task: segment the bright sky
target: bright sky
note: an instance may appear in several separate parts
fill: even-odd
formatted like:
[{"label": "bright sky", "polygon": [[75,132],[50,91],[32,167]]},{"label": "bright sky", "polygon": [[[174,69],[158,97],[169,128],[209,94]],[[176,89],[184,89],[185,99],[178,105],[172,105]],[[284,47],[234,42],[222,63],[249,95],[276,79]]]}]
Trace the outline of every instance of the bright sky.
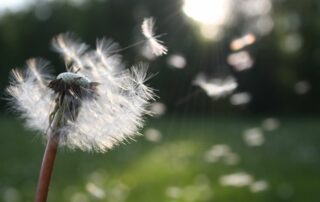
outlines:
[{"label": "bright sky", "polygon": [[17,11],[21,10],[35,2],[35,0],[0,0],[0,12],[5,11],[3,10]]}]

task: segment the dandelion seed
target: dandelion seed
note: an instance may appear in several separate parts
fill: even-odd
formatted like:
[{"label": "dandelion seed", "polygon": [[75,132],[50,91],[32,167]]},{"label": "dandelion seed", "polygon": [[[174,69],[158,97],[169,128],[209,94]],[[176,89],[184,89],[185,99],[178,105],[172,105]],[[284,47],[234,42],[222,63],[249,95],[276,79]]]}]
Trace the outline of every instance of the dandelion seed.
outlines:
[{"label": "dandelion seed", "polygon": [[[34,64],[38,67],[32,72],[32,68],[28,68],[23,72],[15,69],[11,71],[10,81],[10,85],[7,89],[7,91],[12,97],[11,101],[16,111],[21,112],[21,117],[26,120],[27,127],[43,132],[45,132],[49,126],[48,118],[50,111],[53,107],[54,103],[52,102],[53,92],[46,87],[44,89],[42,83],[48,83],[50,79],[54,79],[50,74],[46,73],[46,63],[42,60],[34,59]],[[37,76],[33,73],[36,72],[41,79],[41,82],[37,81]]]},{"label": "dandelion seed", "polygon": [[250,191],[254,193],[264,191],[268,189],[269,185],[267,181],[263,180],[261,180],[253,182],[250,186]]},{"label": "dandelion seed", "polygon": [[160,56],[166,54],[168,50],[163,44],[163,41],[162,41],[158,39],[157,38],[162,35],[155,36],[154,29],[155,22],[154,18],[145,18],[141,26],[142,32],[144,36],[148,39],[147,46],[144,48],[151,50],[152,53],[156,56]]},{"label": "dandelion seed", "polygon": [[262,124],[261,124],[263,129],[267,131],[273,131],[279,128],[280,124],[279,120],[275,118],[266,118],[268,119],[264,119],[262,122]]},{"label": "dandelion seed", "polygon": [[149,108],[149,109],[153,115],[155,117],[159,117],[163,115],[163,113],[164,115],[167,109],[165,104],[160,102],[155,102],[151,104]]},{"label": "dandelion seed", "polygon": [[86,188],[87,192],[91,194],[93,196],[99,199],[101,199],[105,198],[105,194],[106,195],[103,189],[96,185],[90,182],[86,184]]},{"label": "dandelion seed", "polygon": [[221,144],[220,144],[212,146],[205,154],[204,157],[206,161],[212,163],[216,162],[222,158],[223,157],[227,155],[231,152],[231,148],[227,145]]},{"label": "dandelion seed", "polygon": [[220,178],[220,184],[224,186],[228,186],[241,187],[250,185],[253,181],[253,177],[249,174],[244,172],[237,172],[239,173],[234,173],[227,175],[225,175]]},{"label": "dandelion seed", "polygon": [[233,94],[230,98],[230,103],[233,105],[244,105],[250,102],[251,100],[251,95],[247,92],[240,92],[242,93],[237,93]]},{"label": "dandelion seed", "polygon": [[235,79],[231,77],[227,77],[226,79],[215,79],[209,80],[205,79],[203,75],[199,74],[201,75],[198,75],[194,81],[193,80],[194,85],[198,86],[204,90],[208,96],[217,99],[221,97],[223,97],[231,93],[236,89],[238,85],[235,80]]},{"label": "dandelion seed", "polygon": [[156,59],[158,57],[151,52],[153,51],[149,49],[151,48],[147,45],[145,45],[141,50],[141,52],[140,52],[143,57],[150,61],[152,61]]},{"label": "dandelion seed", "polygon": [[160,131],[156,129],[152,128],[148,128],[145,132],[145,137],[148,141],[153,142],[160,142],[162,138],[162,135]]},{"label": "dandelion seed", "polygon": [[187,63],[186,58],[183,56],[179,54],[173,54],[172,56],[171,54],[167,61],[168,64],[177,69],[181,69],[185,68],[185,67]]},{"label": "dandelion seed", "polygon": [[281,39],[281,43],[280,46],[282,50],[286,53],[291,54],[298,52],[302,47],[304,42],[303,39],[303,38],[300,34],[296,33],[293,33],[286,35],[282,41]]},{"label": "dandelion seed", "polygon": [[229,153],[229,154],[225,156],[224,160],[225,164],[230,165],[235,165],[239,163],[240,162],[240,158],[238,154],[234,153]]},{"label": "dandelion seed", "polygon": [[204,154],[204,158],[206,162],[211,163],[215,163],[221,160],[226,164],[230,165],[234,165],[238,163],[240,160],[240,158],[236,153],[232,152],[231,148],[227,145],[221,144],[216,144],[218,145],[214,145]]},{"label": "dandelion seed", "polygon": [[308,81],[302,80],[300,81],[298,81],[294,86],[294,90],[297,95],[304,95],[308,93],[310,91],[311,87],[310,83]]},{"label": "dandelion seed", "polygon": [[62,54],[66,63],[67,69],[68,71],[69,66],[79,68],[83,68],[83,64],[81,58],[84,52],[88,49],[88,45],[84,44],[86,43],[81,43],[73,34],[69,33],[65,33],[59,35],[54,38],[53,37],[52,43],[54,50]]},{"label": "dandelion seed", "polygon": [[243,135],[243,139],[248,146],[261,146],[265,141],[264,135],[263,135],[262,131],[258,128],[253,128],[245,130]]}]

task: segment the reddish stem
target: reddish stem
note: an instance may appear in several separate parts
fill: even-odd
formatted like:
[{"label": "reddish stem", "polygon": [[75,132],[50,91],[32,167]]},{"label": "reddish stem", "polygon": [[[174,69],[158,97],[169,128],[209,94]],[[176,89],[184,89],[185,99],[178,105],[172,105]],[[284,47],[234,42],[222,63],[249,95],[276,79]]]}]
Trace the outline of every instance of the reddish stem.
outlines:
[{"label": "reddish stem", "polygon": [[36,195],[35,200],[35,202],[46,202],[49,188],[50,181],[53,169],[55,157],[56,155],[58,146],[58,142],[54,135],[52,133],[48,139],[45,151],[42,162],[39,178],[38,182]]}]

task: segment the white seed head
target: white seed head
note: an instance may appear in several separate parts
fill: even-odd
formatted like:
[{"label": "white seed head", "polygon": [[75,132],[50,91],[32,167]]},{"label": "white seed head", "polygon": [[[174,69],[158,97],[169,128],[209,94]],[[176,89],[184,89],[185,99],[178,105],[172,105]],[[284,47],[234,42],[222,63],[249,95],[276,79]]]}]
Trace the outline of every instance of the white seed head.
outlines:
[{"label": "white seed head", "polygon": [[[56,103],[57,92],[49,88],[52,81],[62,81],[64,85],[70,85],[79,89],[85,90],[94,83],[98,83],[94,89],[95,95],[93,99],[79,99],[79,97],[73,97],[72,93],[67,93],[64,97],[64,102],[68,103],[68,107],[64,108],[62,120],[64,124],[59,129],[59,143],[73,149],[80,149],[86,151],[104,152],[126,140],[132,139],[138,134],[138,130],[143,126],[144,116],[149,113],[147,109],[149,103],[155,96],[152,89],[145,85],[145,81],[149,79],[146,66],[142,65],[131,68],[131,70],[124,69],[119,55],[114,54],[115,44],[110,41],[104,39],[97,41],[97,50],[86,50],[89,48],[79,41],[73,39],[71,34],[61,34],[53,40],[53,46],[62,55],[72,72],[65,72],[58,75],[55,79],[46,73],[43,63],[39,62],[41,60],[35,60],[31,69],[29,68],[23,73],[13,70],[11,78],[11,84],[8,88],[8,93],[12,96],[12,100],[15,108],[19,111],[26,120],[28,126],[43,133],[46,139],[49,126],[49,115],[53,110]],[[65,87],[58,90],[65,89]]]}]

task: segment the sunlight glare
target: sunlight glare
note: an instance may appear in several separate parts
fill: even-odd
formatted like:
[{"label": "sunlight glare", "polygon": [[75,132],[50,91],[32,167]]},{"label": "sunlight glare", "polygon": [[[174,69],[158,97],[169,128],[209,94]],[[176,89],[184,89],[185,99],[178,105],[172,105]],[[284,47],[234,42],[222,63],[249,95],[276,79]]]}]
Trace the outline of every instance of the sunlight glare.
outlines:
[{"label": "sunlight glare", "polygon": [[230,0],[184,0],[184,3],[183,10],[185,14],[197,21],[204,24],[215,25],[223,25],[226,20],[227,15],[229,11],[230,4]]},{"label": "sunlight glare", "polygon": [[[211,39],[215,38],[218,34],[219,28],[227,22],[230,11],[231,5],[231,0],[184,0],[183,10],[185,14],[199,23],[200,25],[202,35],[206,38]],[[207,31],[209,30],[216,30],[210,35]]]}]

